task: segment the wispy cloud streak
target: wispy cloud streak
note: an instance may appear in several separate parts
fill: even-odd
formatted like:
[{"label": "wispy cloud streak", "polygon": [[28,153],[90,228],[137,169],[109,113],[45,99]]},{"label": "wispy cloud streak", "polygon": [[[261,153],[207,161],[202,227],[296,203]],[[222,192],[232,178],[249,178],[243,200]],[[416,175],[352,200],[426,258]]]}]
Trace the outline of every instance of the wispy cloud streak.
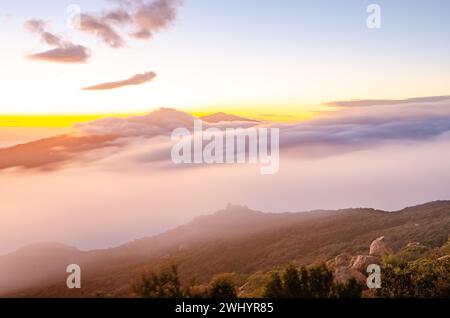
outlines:
[{"label": "wispy cloud streak", "polygon": [[96,85],[83,88],[81,89],[84,90],[108,90],[120,88],[126,86],[130,86],[141,85],[148,82],[152,81],[157,75],[153,72],[148,72],[141,74],[137,74],[128,79],[119,81],[111,82],[104,83]]},{"label": "wispy cloud streak", "polygon": [[38,19],[33,19],[26,21],[25,28],[34,33],[38,34],[40,37],[42,42],[47,45],[53,47],[52,49],[42,52],[28,55],[28,58],[35,60],[39,60],[51,62],[66,63],[82,63],[87,61],[91,54],[89,49],[81,45],[75,44],[70,41],[65,40],[61,37],[46,30],[47,26],[46,22]]}]

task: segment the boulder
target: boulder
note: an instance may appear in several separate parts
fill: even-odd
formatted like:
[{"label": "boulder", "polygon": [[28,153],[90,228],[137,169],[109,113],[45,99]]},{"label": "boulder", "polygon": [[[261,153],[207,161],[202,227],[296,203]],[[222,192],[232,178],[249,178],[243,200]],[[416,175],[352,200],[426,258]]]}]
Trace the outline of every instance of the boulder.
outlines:
[{"label": "boulder", "polygon": [[326,264],[327,268],[333,270],[335,269],[335,259],[331,259],[327,261]]},{"label": "boulder", "polygon": [[354,257],[352,261],[351,268],[357,270],[362,273],[366,273],[367,269],[368,266],[372,264],[379,264],[380,262],[380,258],[375,256],[359,255],[355,257]]},{"label": "boulder", "polygon": [[422,247],[423,245],[419,242],[412,242],[408,243],[406,247],[408,248],[413,247]]},{"label": "boulder", "polygon": [[342,267],[337,267],[335,271],[335,278],[336,282],[343,284],[346,284],[350,279],[355,278],[357,282],[363,285],[367,285],[367,280],[366,276],[361,273],[361,272],[350,267],[344,266],[340,266]]},{"label": "boulder", "polygon": [[346,253],[344,253],[335,257],[335,266],[337,267],[346,266],[350,266],[351,264],[351,262],[352,256]]},{"label": "boulder", "polygon": [[392,253],[392,249],[390,248],[386,242],[385,238],[384,236],[378,238],[371,243],[369,255],[371,256],[375,256],[380,257],[386,254]]}]

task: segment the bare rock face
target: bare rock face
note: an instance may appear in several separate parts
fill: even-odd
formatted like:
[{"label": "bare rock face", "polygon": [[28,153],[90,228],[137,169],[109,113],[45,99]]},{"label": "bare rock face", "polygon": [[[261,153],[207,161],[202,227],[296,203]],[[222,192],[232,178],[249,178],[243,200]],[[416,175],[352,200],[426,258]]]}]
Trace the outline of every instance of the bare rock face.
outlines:
[{"label": "bare rock face", "polygon": [[346,266],[350,266],[351,264],[351,262],[352,256],[346,253],[344,253],[337,256],[336,255],[335,262],[335,266],[337,267]]},{"label": "bare rock face", "polygon": [[424,246],[419,242],[411,242],[407,244],[406,248],[417,247],[419,247]]},{"label": "bare rock face", "polygon": [[345,284],[353,278],[361,285],[365,286],[367,282],[366,272],[369,265],[374,264],[380,264],[381,260],[381,256],[392,252],[391,248],[387,244],[384,237],[380,237],[371,243],[369,255],[362,255],[352,256],[346,253],[338,255],[334,259],[330,260],[326,263],[335,268],[334,273],[335,281],[341,284]]},{"label": "bare rock face", "polygon": [[327,268],[332,269],[330,270],[334,270],[336,266],[335,265],[335,259],[331,259],[327,261],[326,264]]},{"label": "bare rock face", "polygon": [[372,256],[380,257],[386,254],[392,253],[392,250],[388,245],[385,240],[385,236],[378,238],[371,243],[369,255]]},{"label": "bare rock face", "polygon": [[365,285],[367,280],[366,276],[359,271],[347,266],[342,266],[336,268],[334,276],[335,276],[335,280],[339,283],[344,284],[346,284],[350,279],[355,278],[357,282],[363,285]]},{"label": "bare rock face", "polygon": [[372,264],[379,264],[380,262],[380,258],[375,256],[359,255],[355,257],[354,257],[352,261],[351,268],[363,273],[365,273],[367,269],[368,266]]}]

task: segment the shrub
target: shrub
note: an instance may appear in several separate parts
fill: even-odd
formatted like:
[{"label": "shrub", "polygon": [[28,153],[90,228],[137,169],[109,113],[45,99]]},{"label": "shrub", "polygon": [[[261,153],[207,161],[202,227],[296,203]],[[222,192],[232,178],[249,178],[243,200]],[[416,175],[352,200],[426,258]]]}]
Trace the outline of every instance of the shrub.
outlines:
[{"label": "shrub", "polygon": [[147,298],[179,298],[183,297],[183,296],[178,275],[178,269],[176,265],[172,265],[158,273],[152,272],[147,273],[142,275],[141,279],[135,286],[135,291],[140,297]]},{"label": "shrub", "polygon": [[215,277],[210,284],[209,291],[209,297],[216,299],[228,299],[237,298],[237,294],[234,282],[233,274],[222,274]]},{"label": "shrub", "polygon": [[314,266],[309,268],[305,267],[297,268],[292,264],[287,266],[282,275],[278,273],[273,273],[270,281],[267,283],[264,295],[265,298],[347,298],[357,298],[361,297],[363,288],[355,279],[350,280],[347,284],[343,285],[334,283],[333,274],[325,265]]}]

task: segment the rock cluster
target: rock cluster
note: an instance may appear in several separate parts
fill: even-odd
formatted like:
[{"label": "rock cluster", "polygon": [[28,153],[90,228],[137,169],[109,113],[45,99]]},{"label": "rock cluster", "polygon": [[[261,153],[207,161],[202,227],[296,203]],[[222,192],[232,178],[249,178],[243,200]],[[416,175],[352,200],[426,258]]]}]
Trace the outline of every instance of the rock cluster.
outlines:
[{"label": "rock cluster", "polygon": [[370,248],[369,255],[371,256],[380,257],[386,254],[392,253],[392,250],[388,245],[385,240],[385,236],[378,238],[371,243]]},{"label": "rock cluster", "polygon": [[336,256],[334,260],[329,261],[327,264],[333,266],[335,270],[334,273],[336,281],[342,284],[344,284],[354,277],[359,283],[365,285],[366,283],[367,267],[372,264],[380,264],[382,255],[392,253],[392,250],[387,243],[384,237],[379,237],[371,243],[369,250],[369,255],[359,255],[353,256],[346,253]]}]

